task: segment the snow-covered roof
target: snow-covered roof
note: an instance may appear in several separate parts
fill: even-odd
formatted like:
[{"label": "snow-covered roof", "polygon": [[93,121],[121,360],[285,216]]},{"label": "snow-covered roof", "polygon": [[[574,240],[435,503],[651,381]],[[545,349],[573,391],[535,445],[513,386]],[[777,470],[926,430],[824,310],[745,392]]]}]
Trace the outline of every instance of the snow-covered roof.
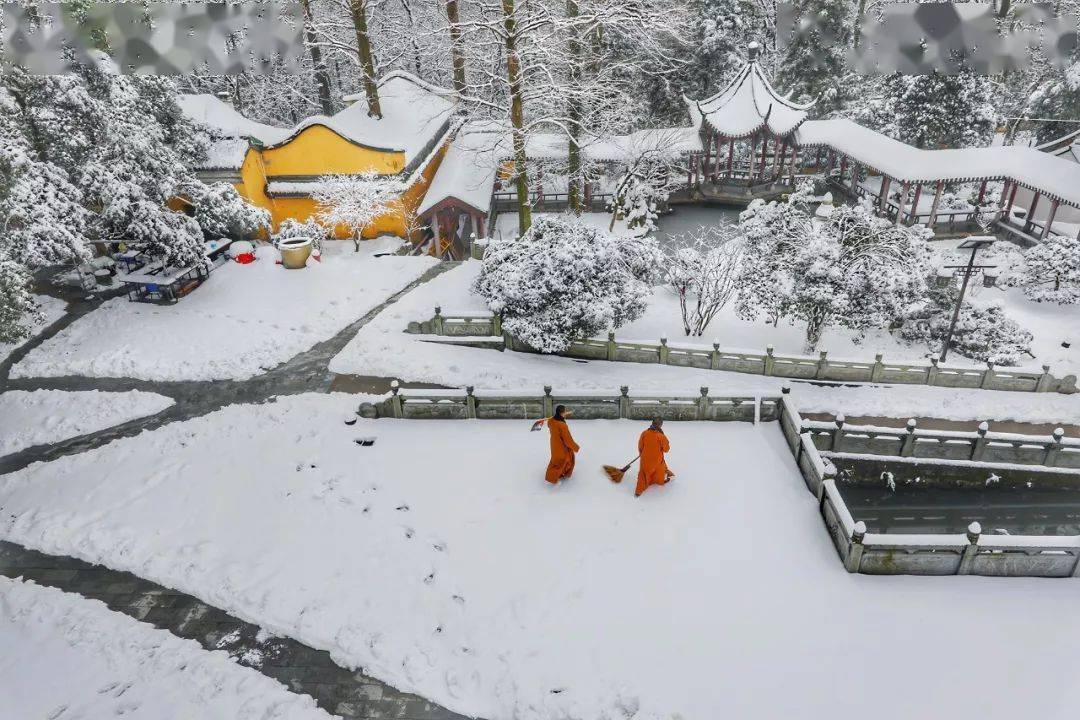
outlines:
[{"label": "snow-covered roof", "polygon": [[234,138],[253,138],[264,144],[274,144],[287,137],[290,130],[251,120],[240,113],[229,104],[210,94],[189,94],[178,96],[178,102],[181,109],[190,119],[208,126],[224,136]]},{"label": "snow-covered roof", "polygon": [[283,144],[305,129],[314,125],[322,125],[351,141],[371,148],[404,153],[407,167],[426,154],[432,143],[445,130],[453,114],[455,103],[451,92],[431,85],[408,73],[397,71],[385,75],[379,82],[379,100],[382,118],[369,116],[366,100],[363,96],[349,96],[350,105],[332,116],[316,115],[302,121],[277,142],[266,143],[270,146]]},{"label": "snow-covered roof", "polygon": [[796,142],[801,146],[827,146],[855,161],[900,181],[927,183],[942,180],[948,182],[1009,179],[1052,198],[1080,208],[1080,164],[1030,147],[1007,146],[1000,147],[933,150],[922,150],[893,139],[846,119],[808,120],[798,128]]},{"label": "snow-covered roof", "polygon": [[240,170],[249,148],[249,141],[243,138],[227,137],[212,142],[208,150],[207,160],[200,164],[198,170]]},{"label": "snow-covered roof", "polygon": [[1080,128],[1064,135],[1037,146],[1036,149],[1058,155],[1065,155],[1067,159],[1080,160]]},{"label": "snow-covered roof", "polygon": [[453,198],[485,214],[489,211],[495,177],[501,160],[508,146],[508,135],[496,124],[470,124],[461,129],[450,144],[445,154],[418,210],[418,215],[423,215],[445,199]]},{"label": "snow-covered roof", "polygon": [[786,136],[799,127],[807,118],[807,111],[813,104],[800,105],[779,94],[765,76],[758,63],[752,60],[746,64],[738,74],[723,90],[704,100],[694,101],[684,98],[688,105],[696,128],[703,122],[720,135],[731,138],[749,137],[766,127],[772,135]]},{"label": "snow-covered roof", "polygon": [[291,129],[273,126],[248,119],[226,102],[208,94],[180,95],[179,101],[181,108],[188,117],[211,127],[224,136],[234,138],[253,138],[268,148],[283,145],[309,126],[322,125],[354,143],[375,149],[404,154],[407,168],[430,153],[433,145],[448,128],[455,106],[452,92],[429,84],[405,72],[395,71],[384,76],[379,83],[380,106],[383,114],[381,118],[369,117],[366,101],[362,96],[349,96],[350,105],[332,116],[318,115],[306,118]]},{"label": "snow-covered roof", "polygon": [[[692,127],[674,128],[652,128],[639,130],[629,134],[599,139],[587,139],[582,141],[582,154],[584,158],[599,162],[629,160],[645,152],[664,149],[674,155],[702,151],[701,139],[696,129]],[[568,153],[568,139],[564,133],[537,133],[528,137],[526,145],[526,154],[531,159],[565,159]]]}]

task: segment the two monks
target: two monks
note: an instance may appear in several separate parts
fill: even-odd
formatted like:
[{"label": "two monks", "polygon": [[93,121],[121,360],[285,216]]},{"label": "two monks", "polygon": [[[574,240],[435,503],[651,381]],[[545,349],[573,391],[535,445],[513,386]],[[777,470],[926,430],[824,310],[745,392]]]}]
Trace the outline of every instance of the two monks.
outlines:
[{"label": "two monks", "polygon": [[[654,418],[649,428],[644,431],[639,438],[638,447],[640,462],[635,497],[639,497],[649,486],[666,484],[675,476],[666,465],[665,454],[670,451],[670,443],[662,429],[663,422],[662,418]],[[564,405],[558,405],[547,423],[549,431],[551,457],[545,473],[545,479],[552,485],[571,476],[575,465],[575,457],[580,448],[571,435],[566,419],[572,412],[567,410]]]}]

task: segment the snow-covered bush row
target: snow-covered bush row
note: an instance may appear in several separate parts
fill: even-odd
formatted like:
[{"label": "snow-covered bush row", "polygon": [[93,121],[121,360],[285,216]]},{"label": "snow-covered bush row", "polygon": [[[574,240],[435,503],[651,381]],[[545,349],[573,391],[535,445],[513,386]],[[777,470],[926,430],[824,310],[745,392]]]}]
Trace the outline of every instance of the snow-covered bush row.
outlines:
[{"label": "snow-covered bush row", "polygon": [[539,217],[520,239],[491,242],[474,288],[494,312],[502,314],[504,328],[525,343],[542,352],[563,351],[575,337],[593,335],[635,319],[644,312],[659,262],[659,251],[653,238],[622,238],[588,225],[571,216]]}]

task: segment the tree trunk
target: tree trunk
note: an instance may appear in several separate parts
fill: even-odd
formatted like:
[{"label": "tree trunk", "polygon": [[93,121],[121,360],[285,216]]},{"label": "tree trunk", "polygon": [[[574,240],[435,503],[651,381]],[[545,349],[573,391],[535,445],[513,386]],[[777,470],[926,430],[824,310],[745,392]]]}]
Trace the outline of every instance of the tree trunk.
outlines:
[{"label": "tree trunk", "polygon": [[568,139],[568,204],[571,211],[576,214],[580,214],[582,210],[581,199],[582,161],[580,142],[582,115],[581,99],[578,91],[582,78],[583,49],[576,21],[580,13],[577,0],[566,0],[566,15],[570,22],[569,29],[570,37],[568,45],[570,60],[569,78],[571,87],[568,101],[567,114],[570,135]]},{"label": "tree trunk", "polygon": [[449,32],[451,40],[451,52],[453,72],[453,85],[455,92],[460,95],[464,94],[466,89],[465,58],[462,44],[458,0],[446,0],[446,10],[449,26]]},{"label": "tree trunk", "polygon": [[815,351],[828,321],[828,313],[810,313],[807,323],[806,338],[806,348],[807,352]]},{"label": "tree trunk", "polygon": [[321,49],[318,45],[313,26],[313,17],[310,5],[310,0],[301,0],[301,6],[303,14],[304,30],[309,52],[312,59],[320,107],[324,115],[333,115],[334,109],[331,94],[331,87],[328,72],[322,57]]},{"label": "tree trunk", "polygon": [[519,221],[519,232],[523,236],[531,225],[531,208],[529,204],[527,168],[526,143],[524,124],[523,90],[520,61],[517,46],[517,29],[515,15],[515,0],[502,0],[502,5],[505,34],[505,43],[507,74],[511,102],[510,109],[510,120],[512,128],[513,150]]},{"label": "tree trunk", "polygon": [[367,28],[366,7],[366,0],[350,0],[349,4],[356,35],[358,55],[363,75],[363,83],[370,116],[381,118],[382,114],[375,75],[374,60]]},{"label": "tree trunk", "polygon": [[865,14],[866,0],[858,0],[858,3],[853,36],[853,46],[857,48],[859,46],[861,27]]}]

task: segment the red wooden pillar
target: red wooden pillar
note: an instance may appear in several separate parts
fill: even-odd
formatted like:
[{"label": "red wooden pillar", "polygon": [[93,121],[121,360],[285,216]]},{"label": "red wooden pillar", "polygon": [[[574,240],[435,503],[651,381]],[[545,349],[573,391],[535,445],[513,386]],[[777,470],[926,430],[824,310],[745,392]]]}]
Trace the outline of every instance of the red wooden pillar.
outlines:
[{"label": "red wooden pillar", "polygon": [[729,141],[728,151],[727,168],[727,177],[730,179],[733,170],[734,150],[734,145],[735,141],[734,138],[730,138]]},{"label": "red wooden pillar", "polygon": [[835,165],[836,158],[836,154],[830,149],[828,153],[828,169],[826,175],[827,178],[831,173]]},{"label": "red wooden pillar", "polygon": [[787,140],[786,139],[781,143],[778,137],[774,143],[772,175],[774,179],[778,178],[780,172],[781,158],[786,157]]},{"label": "red wooden pillar", "polygon": [[763,182],[765,178],[765,168],[768,151],[769,134],[763,132],[762,138],[763,137],[761,157],[759,169],[759,176]]},{"label": "red wooden pillar", "polygon": [[910,189],[910,185],[908,182],[904,182],[900,193],[896,217],[894,221],[894,225],[900,224],[906,203],[908,193]]},{"label": "red wooden pillar", "polygon": [[756,159],[756,152],[758,135],[754,135],[751,139],[751,144],[748,168],[748,175],[747,184],[748,186],[753,184],[754,167]]},{"label": "red wooden pillar", "polygon": [[710,133],[706,138],[704,145],[704,150],[702,172],[702,180],[707,182],[709,177],[709,167],[713,142],[712,141],[712,136]]},{"label": "red wooden pillar", "polygon": [[794,187],[795,182],[794,178],[795,174],[796,163],[798,158],[799,148],[797,145],[793,145],[792,152],[789,176],[790,185]]},{"label": "red wooden pillar", "polygon": [[1031,229],[1034,221],[1034,214],[1039,202],[1040,196],[1040,192],[1035,192],[1033,196],[1031,204],[1028,211],[1026,221],[1024,227],[1024,231],[1027,232]]},{"label": "red wooden pillar", "polygon": [[916,224],[918,221],[918,210],[922,187],[922,183],[917,183],[915,189],[911,213],[912,217],[912,224]]},{"label": "red wooden pillar", "polygon": [[1019,185],[1013,181],[1011,184],[1012,186],[1009,195],[1008,201],[1006,206],[1005,213],[1006,219],[1010,216],[1012,208]]},{"label": "red wooden pillar", "polygon": [[[481,238],[485,237],[484,229],[484,225],[485,219],[483,216],[478,214],[476,217],[476,234],[477,238]],[[587,191],[586,197],[588,197],[588,193]],[[585,186],[588,187],[588,182]]]},{"label": "red wooden pillar", "polygon": [[1049,214],[1040,236],[1040,240],[1044,240],[1050,232],[1059,204],[1058,200],[1054,199],[1052,202]]},{"label": "red wooden pillar", "polygon": [[842,157],[841,159],[839,177],[839,183],[842,187],[844,183],[844,177],[847,167],[847,157]]},{"label": "red wooden pillar", "polygon": [[945,182],[940,180],[936,183],[935,190],[935,194],[927,224],[927,227],[933,229],[936,222],[936,218],[944,183]]},{"label": "red wooden pillar", "polygon": [[976,206],[981,207],[984,199],[985,193],[987,186],[987,181],[983,180],[981,183],[977,201]]},{"label": "red wooden pillar", "polygon": [[857,189],[859,182],[859,178],[861,171],[860,165],[856,162],[852,162],[851,190],[853,195],[858,195]]},{"label": "red wooden pillar", "polygon": [[891,182],[891,178],[886,175],[882,175],[882,183],[879,191],[878,206],[879,212],[884,212],[886,208],[888,200],[888,192]]},{"label": "red wooden pillar", "polygon": [[591,181],[586,181],[584,184],[584,204],[586,208],[591,208],[592,202],[593,185]]}]

